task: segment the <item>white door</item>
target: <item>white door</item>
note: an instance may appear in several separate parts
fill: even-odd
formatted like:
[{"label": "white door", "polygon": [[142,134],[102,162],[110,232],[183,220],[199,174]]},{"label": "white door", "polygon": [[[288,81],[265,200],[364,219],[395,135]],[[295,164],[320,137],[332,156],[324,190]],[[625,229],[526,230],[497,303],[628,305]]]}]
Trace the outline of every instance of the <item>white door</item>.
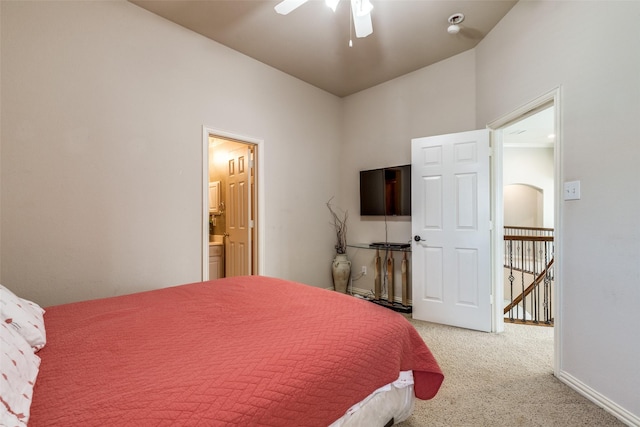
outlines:
[{"label": "white door", "polygon": [[417,319],[483,331],[491,331],[491,278],[489,149],[490,133],[489,129],[413,139],[412,144],[412,231],[414,238],[412,249],[412,285],[413,317]]},{"label": "white door", "polygon": [[250,180],[251,176],[250,170],[251,164],[250,148],[246,145],[231,151],[228,166],[227,197],[227,223],[226,228],[228,236],[225,246],[226,269],[225,277],[245,275],[251,274],[251,222],[250,218],[251,206],[251,194],[252,188]]}]

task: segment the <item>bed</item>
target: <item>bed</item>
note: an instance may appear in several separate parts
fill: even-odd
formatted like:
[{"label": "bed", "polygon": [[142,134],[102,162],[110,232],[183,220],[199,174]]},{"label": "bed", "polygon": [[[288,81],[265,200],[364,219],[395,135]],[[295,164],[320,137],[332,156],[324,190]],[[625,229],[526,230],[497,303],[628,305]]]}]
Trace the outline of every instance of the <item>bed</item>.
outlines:
[{"label": "bed", "polygon": [[[172,426],[181,425],[304,426],[389,425],[409,416],[414,398],[430,399],[436,395],[444,377],[434,357],[417,332],[402,315],[364,300],[294,282],[259,276],[221,279],[166,288],[135,294],[49,307],[44,311],[43,341],[32,343],[33,356],[39,360],[30,406],[26,411],[7,411],[16,425],[43,426],[67,426],[142,425]],[[399,407],[386,409],[384,401],[400,401]]]}]

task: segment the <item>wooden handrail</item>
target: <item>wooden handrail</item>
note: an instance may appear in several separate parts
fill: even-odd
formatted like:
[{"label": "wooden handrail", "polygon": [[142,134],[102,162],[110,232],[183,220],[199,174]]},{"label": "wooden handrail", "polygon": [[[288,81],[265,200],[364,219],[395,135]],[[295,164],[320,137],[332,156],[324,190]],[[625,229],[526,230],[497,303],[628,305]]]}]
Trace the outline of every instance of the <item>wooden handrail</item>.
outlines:
[{"label": "wooden handrail", "polygon": [[518,235],[504,235],[504,240],[507,241],[554,241],[554,236],[538,236]]},{"label": "wooden handrail", "polygon": [[538,231],[554,231],[554,228],[531,227],[509,226],[504,226],[505,229],[521,230]]}]

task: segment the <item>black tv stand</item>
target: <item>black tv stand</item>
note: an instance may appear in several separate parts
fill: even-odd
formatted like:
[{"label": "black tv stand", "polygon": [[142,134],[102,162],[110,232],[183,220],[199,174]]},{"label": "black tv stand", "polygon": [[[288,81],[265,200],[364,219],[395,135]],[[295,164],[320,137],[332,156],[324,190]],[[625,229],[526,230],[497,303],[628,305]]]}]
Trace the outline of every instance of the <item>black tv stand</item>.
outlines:
[{"label": "black tv stand", "polygon": [[411,247],[410,243],[403,243],[381,242],[375,242],[368,245],[372,248],[377,248],[384,249],[388,248],[393,250],[404,249]]},{"label": "black tv stand", "polygon": [[371,299],[370,301],[381,306],[401,313],[406,314],[412,313],[412,306],[406,306],[396,302],[390,302],[386,300],[378,299]]}]

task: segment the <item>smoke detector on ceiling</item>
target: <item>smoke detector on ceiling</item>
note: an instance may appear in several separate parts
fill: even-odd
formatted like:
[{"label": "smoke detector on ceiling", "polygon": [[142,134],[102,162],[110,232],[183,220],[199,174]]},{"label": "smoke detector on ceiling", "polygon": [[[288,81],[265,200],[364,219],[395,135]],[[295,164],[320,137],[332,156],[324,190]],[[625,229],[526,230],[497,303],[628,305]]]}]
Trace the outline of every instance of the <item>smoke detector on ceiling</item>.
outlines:
[{"label": "smoke detector on ceiling", "polygon": [[464,21],[465,16],[461,13],[457,13],[452,15],[447,19],[450,24],[447,30],[449,34],[455,34],[459,33],[461,27],[457,24],[459,24]]}]

